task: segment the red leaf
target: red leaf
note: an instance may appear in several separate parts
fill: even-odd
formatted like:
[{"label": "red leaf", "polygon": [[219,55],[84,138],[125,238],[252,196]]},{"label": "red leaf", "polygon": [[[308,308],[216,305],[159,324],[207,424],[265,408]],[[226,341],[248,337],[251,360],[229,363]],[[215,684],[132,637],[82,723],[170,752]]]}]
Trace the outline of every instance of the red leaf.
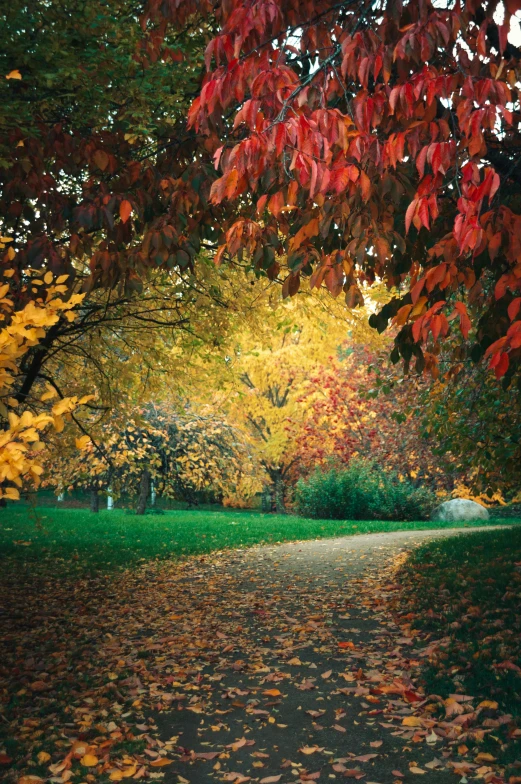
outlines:
[{"label": "red leaf", "polygon": [[509,358],[507,353],[502,353],[498,362],[495,367],[495,374],[497,379],[503,377],[507,371],[509,366]]},{"label": "red leaf", "polygon": [[120,204],[119,209],[120,218],[123,223],[126,223],[132,213],[132,207],[131,203],[127,200],[123,200]]},{"label": "red leaf", "polygon": [[521,297],[516,297],[510,304],[508,308],[508,314],[511,320],[514,321],[518,315],[521,307]]},{"label": "red leaf", "polygon": [[414,199],[409,205],[406,212],[405,221],[406,233],[408,233],[410,226],[412,220],[415,214],[418,203],[418,199]]},{"label": "red leaf", "polygon": [[361,190],[363,201],[367,202],[370,196],[371,190],[371,184],[369,178],[364,171],[360,170],[360,175],[359,179]]}]

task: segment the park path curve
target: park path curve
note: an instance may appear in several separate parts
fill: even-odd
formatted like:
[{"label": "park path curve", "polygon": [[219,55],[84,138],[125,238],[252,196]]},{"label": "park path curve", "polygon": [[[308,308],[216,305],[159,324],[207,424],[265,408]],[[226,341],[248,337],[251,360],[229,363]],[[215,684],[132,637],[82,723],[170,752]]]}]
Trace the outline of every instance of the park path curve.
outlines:
[{"label": "park path curve", "polygon": [[[374,587],[385,563],[427,540],[484,530],[475,528],[392,532],[256,547],[199,560],[197,571],[188,570],[181,590],[198,615],[188,647],[186,669],[172,685],[178,688],[169,708],[155,714],[153,729],[178,750],[176,764],[166,769],[165,782],[199,784],[206,782],[262,782],[266,784],[313,781],[323,782],[350,778],[371,784],[410,783],[422,775],[432,784],[458,781],[447,763],[452,754],[446,742],[424,727],[403,726],[403,719],[415,713],[418,687],[412,678],[419,654],[411,639],[405,639],[383,609],[384,603]],[[394,693],[389,684],[400,684]]]}]

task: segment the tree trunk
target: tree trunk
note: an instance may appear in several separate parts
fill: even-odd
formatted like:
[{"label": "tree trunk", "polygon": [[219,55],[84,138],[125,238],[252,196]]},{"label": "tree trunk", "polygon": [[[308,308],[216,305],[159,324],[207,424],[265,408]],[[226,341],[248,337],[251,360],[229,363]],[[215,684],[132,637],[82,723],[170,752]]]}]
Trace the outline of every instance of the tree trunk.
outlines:
[{"label": "tree trunk", "polygon": [[270,476],[272,480],[272,483],[270,487],[271,503],[271,511],[277,513],[282,514],[286,514],[285,497],[285,484],[281,469],[275,469],[270,472]]},{"label": "tree trunk", "polygon": [[142,473],[140,481],[138,500],[136,514],[141,515],[145,514],[148,499],[150,491],[150,473],[147,468]]},{"label": "tree trunk", "polygon": [[91,488],[90,495],[90,511],[94,513],[99,513],[99,497],[97,489]]}]

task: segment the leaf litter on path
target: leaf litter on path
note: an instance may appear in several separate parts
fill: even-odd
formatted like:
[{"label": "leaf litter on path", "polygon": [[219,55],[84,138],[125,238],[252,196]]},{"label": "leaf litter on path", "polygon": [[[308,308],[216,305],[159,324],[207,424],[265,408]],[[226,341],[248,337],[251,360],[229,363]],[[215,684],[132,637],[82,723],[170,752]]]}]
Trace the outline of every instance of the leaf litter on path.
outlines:
[{"label": "leaf litter on path", "polygon": [[[9,580],[9,611],[1,643],[0,686],[10,748],[0,746],[0,764],[12,781],[36,777],[20,784],[114,781],[130,778],[196,784],[202,781],[304,782],[339,777],[386,783],[392,776],[412,780],[420,775],[436,775],[436,783],[480,777],[487,784],[498,784],[503,773],[490,758],[479,757],[479,744],[491,730],[480,721],[495,709],[476,705],[470,696],[456,694],[440,715],[440,698],[424,694],[417,681],[421,639],[409,630],[399,630],[386,610],[391,582],[382,565],[395,550],[373,548],[361,564],[355,551],[322,548],[318,556],[281,559],[276,546],[190,559],[181,563],[148,563],[123,573],[76,580],[36,578],[34,584]],[[346,625],[357,622],[357,645],[346,639]]]}]

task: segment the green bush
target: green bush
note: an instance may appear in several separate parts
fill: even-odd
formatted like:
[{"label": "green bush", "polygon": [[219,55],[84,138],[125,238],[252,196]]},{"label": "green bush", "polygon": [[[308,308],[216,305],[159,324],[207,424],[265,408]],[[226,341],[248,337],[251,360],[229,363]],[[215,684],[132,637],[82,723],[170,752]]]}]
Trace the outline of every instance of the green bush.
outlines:
[{"label": "green bush", "polygon": [[383,520],[421,520],[427,518],[435,504],[435,498],[429,490],[415,487],[409,480],[401,481],[396,474],[383,472],[376,464],[361,460],[353,459],[345,469],[317,470],[306,479],[299,480],[296,487],[295,506],[298,514],[316,519]]}]

